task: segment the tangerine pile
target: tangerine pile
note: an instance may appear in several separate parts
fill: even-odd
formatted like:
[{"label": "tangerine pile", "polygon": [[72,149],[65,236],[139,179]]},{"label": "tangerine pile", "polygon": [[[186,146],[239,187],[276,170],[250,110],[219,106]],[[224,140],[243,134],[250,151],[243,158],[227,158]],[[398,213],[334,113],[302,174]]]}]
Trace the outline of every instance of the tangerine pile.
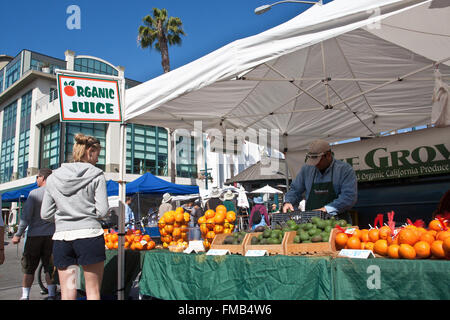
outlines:
[{"label": "tangerine pile", "polygon": [[187,247],[188,233],[189,229],[188,224],[190,220],[190,214],[184,211],[183,207],[179,207],[174,211],[172,210],[165,212],[158,222],[159,231],[161,236],[161,240],[163,244],[163,248],[167,248],[171,245],[177,245],[181,243],[184,247]]},{"label": "tangerine pile", "polygon": [[232,233],[234,229],[234,224],[236,220],[236,215],[234,211],[227,211],[227,208],[223,205],[218,205],[215,210],[215,211],[211,209],[206,211],[205,214],[198,219],[198,223],[200,227],[200,231],[202,235],[203,241],[203,245],[207,251],[210,247],[212,242],[216,234],[227,233]]},{"label": "tangerine pile", "polygon": [[[125,249],[138,250],[150,250],[154,248],[156,244],[151,238],[148,234],[143,235],[140,230],[128,230],[125,236],[125,240],[124,247]],[[109,232],[109,229],[104,229],[104,233],[105,245],[106,249],[118,249],[118,236],[117,232],[113,231]]]},{"label": "tangerine pile", "polygon": [[[337,249],[363,249],[370,250],[379,255],[395,259],[425,259],[429,258],[440,259],[450,259],[450,229],[445,230],[442,226],[439,220],[435,219],[430,222],[427,229],[422,227],[417,227],[413,225],[409,225],[403,228],[399,229],[397,235],[393,236],[391,230],[388,226],[384,226],[379,228],[356,230],[351,236],[343,232],[337,234],[335,241]],[[447,228],[447,222],[443,223]]]}]

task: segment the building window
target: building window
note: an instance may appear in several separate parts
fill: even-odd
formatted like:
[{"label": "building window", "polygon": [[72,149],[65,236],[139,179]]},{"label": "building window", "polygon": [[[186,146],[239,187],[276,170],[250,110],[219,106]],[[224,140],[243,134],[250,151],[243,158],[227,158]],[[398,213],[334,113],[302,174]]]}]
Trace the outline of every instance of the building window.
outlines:
[{"label": "building window", "polygon": [[47,65],[49,67],[51,75],[52,74],[53,74],[56,69],[60,69],[64,70],[65,68],[65,63],[57,64],[46,61],[38,60],[33,58],[32,60],[31,58],[31,64],[30,68],[33,70],[42,71],[43,67]]},{"label": "building window", "polygon": [[74,62],[74,70],[76,71],[92,73],[109,75],[118,76],[118,71],[114,68],[107,64],[98,60],[93,59],[89,58],[76,58]]},{"label": "building window", "polygon": [[5,75],[6,82],[5,83],[5,89],[6,89],[19,79],[20,75],[20,72],[21,62],[19,58],[16,62],[7,67]]},{"label": "building window", "polygon": [[29,149],[30,127],[31,115],[32,95],[32,91],[30,91],[22,96],[21,107],[20,130],[19,141],[18,164],[18,178],[22,178],[27,176]]},{"label": "building window", "polygon": [[60,163],[59,159],[60,147],[60,125],[58,120],[42,128],[41,133],[41,152],[40,167],[45,168],[43,167],[54,169],[58,168]]},{"label": "building window", "polygon": [[49,95],[49,102],[51,102],[57,99],[58,99],[58,93],[56,88],[50,88]]},{"label": "building window", "polygon": [[107,125],[102,123],[66,123],[66,129],[65,158],[65,162],[72,160],[72,155],[73,147],[75,143],[75,135],[78,133],[83,133],[83,134],[95,137],[99,140],[102,148],[96,165],[98,167],[104,171],[106,166],[106,135]]},{"label": "building window", "polygon": [[13,172],[14,162],[15,132],[16,128],[17,100],[9,105],[4,109],[3,117],[2,140],[1,154],[0,171],[0,183],[11,181],[12,176]]},{"label": "building window", "polygon": [[164,176],[168,176],[168,138],[166,129],[159,127],[131,124],[127,126],[127,150],[126,173],[141,174],[149,172],[155,175]]},{"label": "building window", "polygon": [[4,70],[2,70],[4,69],[0,70],[0,94],[3,90],[3,83],[4,75],[3,77]]},{"label": "building window", "polygon": [[178,136],[176,144],[177,156],[176,160],[177,176],[181,177],[190,178],[197,178],[197,169],[195,153],[195,139],[191,137],[182,136]]}]

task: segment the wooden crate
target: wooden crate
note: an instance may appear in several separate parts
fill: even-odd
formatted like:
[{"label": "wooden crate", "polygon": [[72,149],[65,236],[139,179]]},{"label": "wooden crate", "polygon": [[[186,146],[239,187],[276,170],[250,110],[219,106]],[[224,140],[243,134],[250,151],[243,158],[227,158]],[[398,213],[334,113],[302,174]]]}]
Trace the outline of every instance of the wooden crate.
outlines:
[{"label": "wooden crate", "polygon": [[284,236],[281,244],[264,244],[252,245],[251,243],[251,239],[252,237],[256,237],[260,234],[262,234],[262,232],[254,232],[252,233],[248,233],[247,236],[246,241],[244,245],[244,253],[245,255],[248,250],[267,250],[268,254],[271,255],[279,255],[277,254],[284,255],[285,253],[285,243],[287,240],[287,231]]},{"label": "wooden crate", "polygon": [[221,234],[216,234],[211,244],[211,249],[224,249],[229,250],[231,254],[238,254],[243,255],[245,254],[244,247],[246,240],[249,235],[250,234],[245,235],[243,240],[242,240],[241,244],[236,245],[230,244],[224,244],[224,239],[228,236],[233,234],[228,233],[228,234],[223,233]]},{"label": "wooden crate", "polygon": [[[296,235],[296,231],[286,232],[287,237],[285,245],[285,255],[310,255],[314,254],[316,255],[322,253],[324,254],[331,253],[338,251],[336,248],[335,241],[336,235],[340,232],[338,228],[333,228],[331,232],[329,237],[328,242],[306,243],[295,243],[293,242]],[[353,226],[354,228],[358,228],[357,226]]]}]

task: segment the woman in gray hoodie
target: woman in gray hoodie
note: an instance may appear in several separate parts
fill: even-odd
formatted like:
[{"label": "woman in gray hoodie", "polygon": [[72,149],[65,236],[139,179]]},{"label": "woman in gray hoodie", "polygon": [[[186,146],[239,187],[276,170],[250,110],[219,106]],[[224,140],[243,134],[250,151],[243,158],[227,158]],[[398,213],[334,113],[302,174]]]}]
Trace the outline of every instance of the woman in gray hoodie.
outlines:
[{"label": "woman in gray hoodie", "polygon": [[41,208],[41,219],[55,223],[54,244],[53,249],[54,265],[58,268],[61,290],[61,298],[65,300],[76,299],[77,292],[75,282],[76,266],[81,265],[84,273],[86,293],[89,300],[100,299],[100,290],[103,276],[105,255],[105,244],[100,220],[105,219],[108,212],[108,203],[105,178],[102,170],[95,167],[101,148],[99,140],[93,137],[78,133],[75,137],[76,142],[73,148],[73,162],[63,164],[49,176]]}]

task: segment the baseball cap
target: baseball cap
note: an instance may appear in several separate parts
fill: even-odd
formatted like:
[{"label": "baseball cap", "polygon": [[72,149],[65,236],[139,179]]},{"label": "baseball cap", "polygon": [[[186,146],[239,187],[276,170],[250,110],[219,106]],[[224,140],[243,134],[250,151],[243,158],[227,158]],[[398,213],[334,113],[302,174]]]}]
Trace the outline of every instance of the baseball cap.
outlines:
[{"label": "baseball cap", "polygon": [[326,152],[331,151],[331,149],[328,142],[320,139],[313,141],[309,146],[308,151],[306,155],[306,164],[309,165],[315,166],[320,162],[321,158]]}]

